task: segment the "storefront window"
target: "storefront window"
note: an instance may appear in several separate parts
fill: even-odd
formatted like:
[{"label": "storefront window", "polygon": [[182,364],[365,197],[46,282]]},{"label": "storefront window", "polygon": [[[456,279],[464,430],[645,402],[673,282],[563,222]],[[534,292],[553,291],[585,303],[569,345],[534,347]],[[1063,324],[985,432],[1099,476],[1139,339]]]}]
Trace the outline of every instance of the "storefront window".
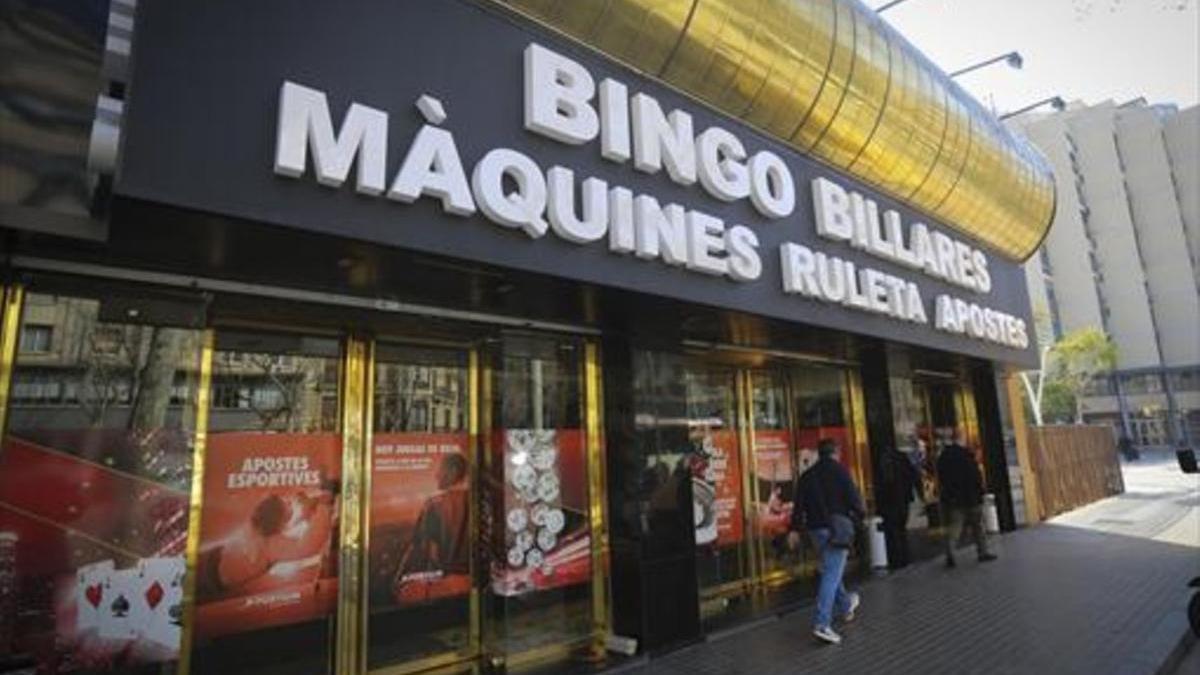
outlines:
[{"label": "storefront window", "polygon": [[548,646],[581,646],[591,638],[594,624],[591,553],[591,514],[586,447],[582,423],[581,344],[575,340],[507,335],[494,343],[491,352],[491,376],[485,391],[491,398],[488,449],[484,459],[481,533],[489,561],[485,638],[489,652],[513,655]]},{"label": "storefront window", "polygon": [[337,543],[342,443],[339,427],[339,343],[336,339],[293,335],[219,331],[213,359],[213,397],[209,415],[196,587],[194,673],[254,672],[268,665],[286,672],[321,672],[329,662],[338,584]]},{"label": "storefront window", "polygon": [[179,654],[197,387],[202,339],[200,331],[164,325],[135,310],[136,299],[125,305],[119,321],[112,320],[109,301],[80,296],[31,294],[27,295],[12,378],[12,396],[0,461],[0,661],[26,673],[125,672],[140,668],[170,672]]},{"label": "storefront window", "polygon": [[472,656],[470,639],[473,544],[470,515],[477,489],[472,485],[470,466],[472,460],[468,422],[470,399],[466,353],[462,351],[406,347],[381,343],[376,348],[369,518],[369,571],[367,577],[370,613],[368,624],[368,664],[371,669],[448,653],[464,658]]}]

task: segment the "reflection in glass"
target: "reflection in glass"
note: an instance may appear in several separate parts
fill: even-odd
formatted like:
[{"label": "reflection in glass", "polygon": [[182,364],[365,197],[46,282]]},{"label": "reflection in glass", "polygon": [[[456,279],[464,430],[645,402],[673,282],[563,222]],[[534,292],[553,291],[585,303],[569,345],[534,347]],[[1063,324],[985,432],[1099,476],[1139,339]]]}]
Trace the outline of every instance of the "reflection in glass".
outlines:
[{"label": "reflection in glass", "polygon": [[786,544],[793,510],[796,484],[799,475],[784,377],[782,372],[773,370],[751,373],[752,415],[752,439],[754,447],[754,476],[753,515],[756,533],[759,538],[763,573],[769,574],[783,570],[794,571],[802,561],[803,551],[791,551]]},{"label": "reflection in glass", "polygon": [[470,480],[470,439],[467,421],[469,400],[466,360],[463,352],[379,344],[376,349],[370,491],[368,586],[370,613],[368,624],[368,667],[375,668],[434,655],[453,653],[465,658],[470,656],[471,533],[469,529],[472,487]]},{"label": "reflection in glass", "polygon": [[482,533],[489,563],[485,638],[489,652],[515,654],[550,645],[582,645],[590,640],[593,628],[590,510],[585,439],[582,427],[581,346],[576,340],[506,335],[495,343],[491,358],[489,447],[484,461]]},{"label": "reflection in glass", "polygon": [[12,381],[8,428],[0,455],[0,662],[25,663],[43,673],[76,672],[83,666],[99,672],[120,671],[178,659],[192,452],[201,337],[198,331],[153,324],[105,321],[102,302],[91,298],[30,294],[26,299]]},{"label": "reflection in glass", "polygon": [[338,420],[341,347],[335,339],[291,335],[218,331],[213,371],[196,586],[194,672],[251,672],[269,663],[308,668],[314,663],[327,663],[337,594],[337,542],[342,443]]}]

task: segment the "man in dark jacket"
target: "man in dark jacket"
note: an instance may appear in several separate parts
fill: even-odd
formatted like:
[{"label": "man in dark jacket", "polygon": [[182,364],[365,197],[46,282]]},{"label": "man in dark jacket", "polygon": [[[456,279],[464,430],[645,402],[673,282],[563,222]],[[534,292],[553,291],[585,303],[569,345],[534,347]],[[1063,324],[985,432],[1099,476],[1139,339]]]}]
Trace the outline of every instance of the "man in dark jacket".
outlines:
[{"label": "man in dark jacket", "polygon": [[979,562],[995,560],[996,556],[989,552],[987,539],[982,526],[982,503],[983,489],[979,468],[972,454],[964,447],[962,434],[956,432],[954,441],[945,446],[938,457],[937,466],[942,508],[944,517],[946,566],[950,568],[955,567],[954,549],[965,525],[972,529]]},{"label": "man in dark jacket", "polygon": [[915,497],[921,497],[920,476],[909,455],[892,447],[885,451],[880,463],[880,490],[878,502],[879,512],[882,517],[889,565],[891,569],[901,569],[909,564],[910,558],[907,525],[909,514],[909,506]]},{"label": "man in dark jacket", "polygon": [[794,548],[799,546],[801,528],[806,528],[820,557],[821,570],[813,632],[815,638],[831,644],[839,644],[842,637],[832,629],[834,611],[846,622],[852,621],[860,602],[859,594],[847,592],[842,580],[851,543],[843,542],[839,545],[835,540],[832,522],[833,516],[845,516],[856,523],[864,513],[862,499],[849,473],[836,459],[837,447],[831,439],[822,439],[818,445],[819,460],[803,474],[797,485],[788,543]]}]

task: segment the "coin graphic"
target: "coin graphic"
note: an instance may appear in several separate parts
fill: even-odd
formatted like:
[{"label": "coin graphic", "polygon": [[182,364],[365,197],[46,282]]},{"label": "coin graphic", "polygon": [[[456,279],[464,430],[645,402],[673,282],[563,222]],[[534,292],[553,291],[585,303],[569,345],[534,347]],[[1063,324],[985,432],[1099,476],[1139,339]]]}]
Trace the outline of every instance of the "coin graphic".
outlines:
[{"label": "coin graphic", "polygon": [[528,515],[525,509],[519,507],[508,510],[506,517],[506,522],[509,529],[514,532],[518,532],[525,529],[528,523]]},{"label": "coin graphic", "polygon": [[533,547],[535,539],[533,533],[527,530],[518,533],[515,538],[514,546],[524,552]]},{"label": "coin graphic", "polygon": [[531,567],[539,567],[544,561],[544,554],[538,548],[531,548],[525,555],[525,563]]},{"label": "coin graphic", "polygon": [[536,448],[530,455],[530,462],[536,470],[543,471],[549,469],[554,465],[557,455],[557,450],[553,445]]},{"label": "coin graphic", "polygon": [[558,477],[551,473],[543,473],[537,480],[537,490],[538,496],[542,501],[549,502],[556,500],[559,495],[560,489]]},{"label": "coin graphic", "polygon": [[537,479],[537,473],[530,465],[523,465],[518,467],[513,471],[511,479],[512,483],[518,490],[522,490],[533,487]]},{"label": "coin graphic", "polygon": [[511,567],[520,567],[524,564],[525,552],[514,546],[507,551],[507,561]]},{"label": "coin graphic", "polygon": [[550,509],[545,503],[537,503],[530,511],[530,520],[534,525],[539,526],[545,525],[545,519]]},{"label": "coin graphic", "polygon": [[508,447],[514,453],[526,453],[532,449],[535,441],[534,432],[526,429],[512,429],[507,432]]},{"label": "coin graphic", "polygon": [[544,518],[544,526],[546,530],[556,535],[564,529],[565,525],[565,516],[562,510],[556,509],[551,509],[546,514]]},{"label": "coin graphic", "polygon": [[551,551],[557,543],[557,536],[547,528],[541,528],[537,534],[537,542],[538,548],[547,553]]}]

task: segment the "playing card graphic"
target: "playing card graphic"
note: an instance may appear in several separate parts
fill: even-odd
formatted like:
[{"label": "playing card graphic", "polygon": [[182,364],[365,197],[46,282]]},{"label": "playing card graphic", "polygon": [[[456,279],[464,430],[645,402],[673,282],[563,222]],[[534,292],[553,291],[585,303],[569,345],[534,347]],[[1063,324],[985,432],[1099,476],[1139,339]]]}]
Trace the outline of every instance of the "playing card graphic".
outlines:
[{"label": "playing card graphic", "polygon": [[186,563],[182,557],[146,558],[140,561],[137,568],[140,593],[136,602],[139,607],[138,625],[142,638],[172,652],[178,650],[182,617],[183,583]]},{"label": "playing card graphic", "polygon": [[106,588],[110,575],[114,570],[114,563],[111,559],[82,566],[76,570],[76,588],[75,595],[76,617],[76,634],[81,635],[89,631],[94,631],[99,628],[101,612],[105,603]]},{"label": "playing card graphic", "polygon": [[134,604],[140,587],[137,568],[110,572],[99,614],[99,634],[102,638],[116,640],[129,640],[136,639],[140,628],[136,623],[145,616]]}]

